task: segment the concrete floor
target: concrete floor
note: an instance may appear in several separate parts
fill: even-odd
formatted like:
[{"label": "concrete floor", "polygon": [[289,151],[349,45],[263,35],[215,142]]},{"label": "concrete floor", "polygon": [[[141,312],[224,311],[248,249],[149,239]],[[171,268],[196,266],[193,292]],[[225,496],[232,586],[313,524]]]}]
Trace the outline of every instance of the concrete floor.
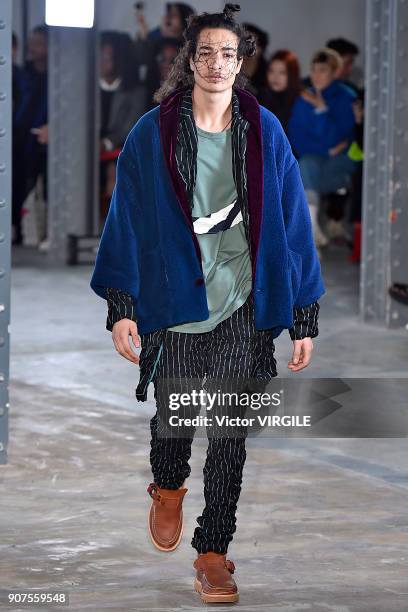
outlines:
[{"label": "concrete floor", "polygon": [[[106,303],[89,290],[90,266],[59,270],[41,264],[41,254],[34,263],[27,252],[13,251],[9,464],[0,467],[0,610],[8,610],[4,590],[33,589],[69,592],[70,610],[159,611],[201,609],[204,605],[193,589],[195,551],[189,543],[203,505],[202,475],[207,440],[198,437],[193,443],[192,470],[184,505],[186,521],[184,538],[178,550],[168,554],[154,550],[145,529],[150,501],[145,488],[152,478],[149,463],[149,419],[154,413],[151,388],[148,403],[137,403],[133,396],[139,369],[116,353],[105,325]],[[408,610],[408,476],[406,439],[258,439],[250,438],[238,513],[237,532],[227,554],[237,567],[235,576],[241,595],[236,607],[244,611],[385,612]],[[313,362],[299,377],[407,377],[407,332],[360,324],[357,314],[358,269],[346,262],[347,251],[331,246],[322,263],[328,293],[321,301],[320,335],[314,342]],[[276,341],[279,376],[291,376],[286,367],[292,345],[286,333]]]}]

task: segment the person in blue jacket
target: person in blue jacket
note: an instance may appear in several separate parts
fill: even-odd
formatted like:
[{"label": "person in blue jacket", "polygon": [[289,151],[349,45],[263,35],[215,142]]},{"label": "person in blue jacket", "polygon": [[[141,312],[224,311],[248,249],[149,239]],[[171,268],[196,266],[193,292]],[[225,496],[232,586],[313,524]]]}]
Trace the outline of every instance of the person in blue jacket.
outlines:
[{"label": "person in blue jacket", "polygon": [[[237,602],[239,591],[232,575],[236,566],[225,556],[236,529],[236,514],[246,456],[246,425],[226,430],[215,427],[215,415],[241,417],[243,405],[235,398],[230,408],[222,399],[264,386],[277,376],[274,340],[286,328],[293,342],[293,353],[287,369],[296,373],[309,365],[318,328],[319,299],[325,291],[298,163],[279,120],[246,89],[247,78],[240,72],[243,58],[255,53],[256,41],[233,17],[239,6],[227,4],[221,13],[191,16],[184,34],[185,41],[165,82],[154,95],[159,104],[142,116],[130,131],[118,160],[116,184],[101,237],[90,287],[109,304],[106,327],[110,332],[117,352],[141,368],[135,397],[145,402],[150,381],[155,387],[156,412],[150,421],[151,441],[150,463],[154,479],[147,488],[152,500],[147,525],[153,546],[164,552],[175,550],[183,538],[183,499],[188,489],[183,485],[190,474],[191,446],[201,407],[195,400],[205,381],[205,407],[212,418],[205,422],[209,442],[203,471],[205,508],[198,518],[191,544],[198,554],[193,563],[196,573],[194,586],[205,602]],[[191,399],[185,404],[180,402],[180,393]],[[139,357],[130,343],[131,336],[134,347],[142,347]],[[186,414],[194,420],[190,423],[182,421]]]},{"label": "person in blue jacket", "polygon": [[300,170],[308,201],[316,244],[318,247],[327,245],[327,239],[318,222],[319,194],[326,194],[351,185],[351,179],[357,165],[346,153],[354,139],[355,121],[353,106],[357,94],[335,76],[340,72],[342,60],[340,55],[333,49],[324,48],[317,51],[312,58],[310,75],[312,86],[305,89],[300,95],[293,106],[288,126],[288,136],[299,162]]}]

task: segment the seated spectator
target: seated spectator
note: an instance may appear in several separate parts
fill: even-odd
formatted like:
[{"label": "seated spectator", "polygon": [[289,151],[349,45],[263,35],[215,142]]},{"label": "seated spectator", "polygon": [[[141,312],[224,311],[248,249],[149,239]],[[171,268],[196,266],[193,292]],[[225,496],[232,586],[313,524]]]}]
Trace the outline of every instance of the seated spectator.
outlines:
[{"label": "seated spectator", "polygon": [[289,50],[282,49],[277,51],[272,55],[267,64],[266,75],[267,84],[259,90],[258,101],[276,115],[281,123],[286,133],[289,119],[291,114],[293,105],[300,93],[302,88],[300,77],[300,68],[298,60],[295,54]]},{"label": "seated spectator", "polygon": [[12,35],[12,105],[13,119],[18,120],[19,113],[24,99],[27,94],[28,83],[27,82],[27,77],[24,70],[17,62],[18,48],[19,48],[17,35],[13,30]]},{"label": "seated spectator", "polygon": [[326,47],[333,49],[342,57],[342,66],[337,75],[337,78],[356,92],[357,94],[359,90],[356,84],[351,81],[351,77],[357,55],[359,54],[359,50],[358,46],[344,38],[338,38],[334,39],[331,39],[327,42]]},{"label": "seated spectator", "polygon": [[[342,60],[342,64],[335,77],[357,94],[358,98],[363,99],[363,92],[356,84],[351,81],[351,77],[355,62],[355,59],[359,53],[359,47],[352,42],[344,38],[339,37],[328,40],[326,46],[340,54]],[[348,196],[335,193],[330,193],[325,198],[325,214],[327,218],[326,230],[331,239],[343,241],[347,235],[347,230],[344,226],[345,217],[345,208],[349,203]],[[351,189],[352,207],[355,208],[355,203],[361,200],[361,183],[356,175],[356,173],[361,175],[361,163],[360,167],[353,176]],[[305,86],[311,86],[311,81],[308,76],[304,81]],[[356,132],[361,131],[361,126],[356,121]],[[353,155],[354,147],[349,155]]]},{"label": "seated spectator", "polygon": [[356,163],[346,154],[354,138],[355,119],[352,105],[357,95],[335,78],[341,66],[342,60],[338,53],[330,49],[324,48],[314,54],[311,64],[311,74],[312,86],[303,91],[294,104],[288,126],[289,139],[297,155],[311,215],[315,239],[317,247],[327,245],[327,239],[320,227],[318,220],[319,195],[329,193],[350,186]]},{"label": "seated spectator", "polygon": [[[359,53],[359,49],[358,46],[344,38],[340,38],[331,39],[326,43],[325,47],[335,51],[342,57],[342,63],[335,77],[348,86],[358,94],[359,88],[350,79],[354,67],[355,59]],[[310,87],[312,83],[309,75],[303,81],[304,87]]]},{"label": "seated spectator", "polygon": [[149,109],[156,105],[154,98],[154,93],[158,90],[161,85],[167,78],[170,70],[178,53],[180,47],[178,39],[174,38],[162,38],[156,47],[153,60],[148,68],[146,79],[147,101],[147,109]]},{"label": "seated spectator", "polygon": [[[166,8],[165,13],[162,17],[160,26],[149,31],[143,13],[143,6],[137,7],[137,21],[139,28],[139,38],[151,40],[158,40],[163,37],[168,37],[181,39],[183,32],[187,25],[188,16],[195,14],[194,8],[184,3],[166,3]],[[144,3],[138,3],[140,6]]]},{"label": "seated spectator", "polygon": [[362,204],[364,145],[364,90],[360,90],[356,99],[353,104],[353,109],[355,117],[355,139],[348,151],[348,155],[356,162],[357,167],[352,178],[351,197],[346,222],[353,227],[352,238],[350,241],[352,248],[352,253],[350,257],[350,261],[356,263],[360,263],[361,251],[361,222]]},{"label": "seated spectator", "polygon": [[[36,186],[39,177],[42,181],[45,204],[47,204],[47,161],[48,109],[48,27],[44,25],[38,25],[30,32],[27,48],[28,55],[22,71],[13,68],[14,83],[13,87],[13,182],[12,206],[13,210],[12,220],[13,226],[13,244],[20,244],[24,242],[24,238],[22,230],[22,218],[23,204],[30,193]],[[44,247],[47,247],[47,227],[44,227],[44,233],[40,238]]]},{"label": "seated spectator", "polygon": [[22,181],[22,177],[25,169],[23,165],[23,155],[25,143],[27,136],[21,124],[21,110],[24,106],[24,101],[28,93],[28,79],[23,68],[17,64],[18,40],[14,31],[12,34],[12,139],[12,227],[13,235],[12,240],[13,244],[19,244],[23,241],[22,230],[21,208],[24,198],[24,193],[19,194],[19,190],[23,188]]},{"label": "seated spectator", "polygon": [[103,202],[102,217],[106,215],[116,176],[116,158],[129,132],[138,119],[146,110],[146,87],[138,81],[137,74],[134,70],[133,57],[133,44],[131,39],[127,34],[111,31],[106,31],[101,33],[100,76],[99,81],[101,101],[101,116],[100,131],[101,153],[116,152],[115,156],[103,155],[104,160],[101,165],[100,182]]},{"label": "seated spectator", "polygon": [[244,57],[242,68],[242,71],[249,80],[249,82],[246,88],[257,97],[260,90],[267,85],[266,78],[266,73],[267,63],[265,57],[265,51],[269,42],[269,37],[267,33],[255,25],[248,23],[243,23],[244,26],[247,32],[255,37],[256,41],[256,53],[250,57]]},{"label": "seated spectator", "polygon": [[101,119],[100,133],[102,149],[111,150],[122,146],[132,126],[145,111],[146,102],[145,98],[146,94],[145,89],[138,81],[137,75],[133,70],[133,46],[130,37],[125,33],[106,31],[101,33],[100,71]]},{"label": "seated spectator", "polygon": [[[352,145],[347,154],[357,161],[360,161],[358,169],[354,173],[352,178],[351,197],[351,208],[361,207],[362,185],[362,164],[360,158],[362,154],[362,127],[361,122],[358,118],[364,99],[364,89],[359,87],[351,80],[353,71],[355,67],[355,60],[359,53],[359,49],[357,45],[346,39],[341,37],[328,40],[326,46],[338,52],[342,59],[342,66],[336,76],[343,84],[349,87],[352,91],[356,93],[357,97],[354,103],[356,120],[355,128],[356,136],[356,140]],[[327,231],[331,237],[343,239],[347,233],[343,223],[348,220],[344,218],[344,208],[345,202],[344,198],[335,194],[329,194],[327,198],[327,205],[325,209],[328,218]],[[356,150],[360,151],[356,156]]]},{"label": "seated spectator", "polygon": [[176,39],[178,42],[178,48],[181,48],[183,41],[183,33],[187,25],[188,18],[195,13],[194,9],[185,3],[166,3],[165,7],[165,12],[161,20],[160,26],[150,30],[146,21],[143,2],[137,2],[135,5],[137,30],[134,43],[135,44],[136,58],[140,65],[143,66],[143,73],[150,71],[155,62],[154,58],[157,54],[163,39]]}]

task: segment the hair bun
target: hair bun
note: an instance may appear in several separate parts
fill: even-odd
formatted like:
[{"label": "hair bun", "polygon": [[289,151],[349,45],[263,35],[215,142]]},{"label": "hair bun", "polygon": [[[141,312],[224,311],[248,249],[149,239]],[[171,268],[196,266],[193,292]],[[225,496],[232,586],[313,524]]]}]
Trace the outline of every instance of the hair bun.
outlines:
[{"label": "hair bun", "polygon": [[223,11],[224,16],[228,19],[233,19],[234,17],[234,13],[240,11],[240,5],[236,4],[227,3],[224,8]]}]

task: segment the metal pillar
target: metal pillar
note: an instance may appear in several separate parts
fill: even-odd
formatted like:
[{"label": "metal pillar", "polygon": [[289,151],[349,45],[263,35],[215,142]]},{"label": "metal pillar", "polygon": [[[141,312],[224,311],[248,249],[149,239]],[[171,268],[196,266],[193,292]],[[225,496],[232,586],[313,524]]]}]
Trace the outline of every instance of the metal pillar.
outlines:
[{"label": "metal pillar", "polygon": [[10,305],[11,229],[11,168],[12,151],[11,146],[12,138],[11,134],[12,128],[12,68],[11,45],[12,19],[12,0],[4,0],[0,4],[0,464],[7,463],[8,427],[9,392],[9,358],[10,344],[9,339]]},{"label": "metal pillar", "polygon": [[96,62],[97,46],[96,29],[51,27],[49,45],[49,79],[48,84],[49,122],[48,173],[49,178],[48,201],[48,221],[50,248],[48,253],[50,262],[58,265],[65,264],[67,260],[67,235],[71,233],[78,235],[92,231],[94,204],[96,196],[96,186],[95,173],[98,167],[96,162],[95,117],[97,106],[97,80],[95,76],[97,72]]},{"label": "metal pillar", "polygon": [[378,321],[390,327],[408,326],[408,308],[391,299],[387,288],[394,282],[408,283],[408,215],[406,203],[408,199],[408,183],[406,171],[408,156],[408,81],[406,67],[408,48],[408,0],[366,0],[366,87],[363,198],[362,235],[362,257],[360,291],[360,312],[363,321]]}]

